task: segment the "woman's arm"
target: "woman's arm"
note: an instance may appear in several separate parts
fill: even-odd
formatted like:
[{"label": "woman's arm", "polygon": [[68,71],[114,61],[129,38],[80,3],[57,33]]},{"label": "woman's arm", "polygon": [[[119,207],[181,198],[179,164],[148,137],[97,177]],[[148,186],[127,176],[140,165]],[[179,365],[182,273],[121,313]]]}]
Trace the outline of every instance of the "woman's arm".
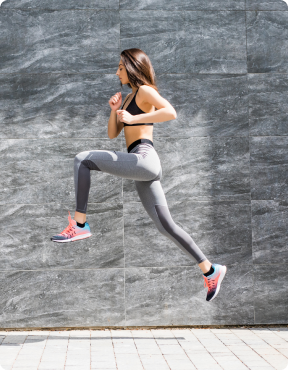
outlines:
[{"label": "woman's arm", "polygon": [[[107,128],[108,137],[111,139],[116,138],[120,133],[124,126],[122,121],[121,123],[117,114],[117,105],[118,105],[116,101],[117,100],[115,96],[114,96],[110,99],[109,104],[110,102],[111,112],[110,117],[108,123],[108,130]],[[113,108],[112,110],[111,104],[115,104],[115,111]],[[130,94],[128,94],[124,102],[125,104],[125,102]],[[122,104],[120,104],[119,109],[121,105]],[[116,95],[120,93],[115,94]]]},{"label": "woman's arm", "polygon": [[108,130],[108,136],[111,140],[112,139],[118,136],[120,132],[118,134],[118,127],[117,123],[118,119],[117,120],[117,115],[116,111],[111,110],[110,119],[109,117],[108,126],[107,132]]},{"label": "woman's arm", "polygon": [[171,104],[167,100],[160,96],[160,95],[155,89],[151,87],[146,85],[142,85],[139,89],[138,96],[141,101],[150,103],[152,105],[157,108],[157,111],[152,112],[133,116],[133,123],[153,123],[162,122],[175,119],[177,118],[177,114],[175,110]]}]

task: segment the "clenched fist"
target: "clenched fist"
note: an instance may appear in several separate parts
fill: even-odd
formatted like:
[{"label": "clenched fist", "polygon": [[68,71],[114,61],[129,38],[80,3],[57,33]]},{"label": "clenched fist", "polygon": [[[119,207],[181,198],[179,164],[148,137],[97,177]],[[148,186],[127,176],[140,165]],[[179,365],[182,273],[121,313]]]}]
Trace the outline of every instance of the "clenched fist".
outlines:
[{"label": "clenched fist", "polygon": [[136,117],[130,114],[130,113],[125,110],[117,110],[116,112],[119,117],[119,121],[122,122],[129,124],[131,124],[136,123],[135,118]]},{"label": "clenched fist", "polygon": [[121,92],[118,92],[110,98],[109,102],[108,102],[110,106],[113,111],[117,111],[121,106],[122,102],[122,96]]}]

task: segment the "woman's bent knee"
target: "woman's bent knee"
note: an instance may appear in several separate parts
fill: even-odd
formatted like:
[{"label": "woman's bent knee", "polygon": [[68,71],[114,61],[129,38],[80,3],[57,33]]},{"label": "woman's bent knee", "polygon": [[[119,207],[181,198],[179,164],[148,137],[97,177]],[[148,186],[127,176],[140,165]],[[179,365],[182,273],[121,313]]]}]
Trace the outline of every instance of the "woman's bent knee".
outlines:
[{"label": "woman's bent knee", "polygon": [[[94,170],[101,171],[101,170],[98,166],[95,161],[95,158],[93,160],[89,159],[91,158],[91,152],[87,151],[84,151],[77,154],[74,159],[74,168],[77,169],[81,168],[81,166],[83,166],[89,168],[90,170]],[[95,157],[95,153],[94,156]]]},{"label": "woman's bent knee", "polygon": [[74,163],[78,163],[83,161],[89,154],[89,151],[84,151],[79,153],[75,156],[74,161]]}]

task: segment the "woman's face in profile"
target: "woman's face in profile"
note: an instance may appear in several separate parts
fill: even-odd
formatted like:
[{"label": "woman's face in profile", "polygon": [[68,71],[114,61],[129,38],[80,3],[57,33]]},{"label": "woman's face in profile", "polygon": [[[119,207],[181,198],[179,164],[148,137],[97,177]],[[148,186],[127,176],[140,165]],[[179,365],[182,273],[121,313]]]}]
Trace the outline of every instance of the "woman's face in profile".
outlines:
[{"label": "woman's face in profile", "polygon": [[129,81],[126,69],[121,59],[120,60],[116,74],[119,78],[121,86],[123,85],[121,84],[125,84],[129,83]]}]

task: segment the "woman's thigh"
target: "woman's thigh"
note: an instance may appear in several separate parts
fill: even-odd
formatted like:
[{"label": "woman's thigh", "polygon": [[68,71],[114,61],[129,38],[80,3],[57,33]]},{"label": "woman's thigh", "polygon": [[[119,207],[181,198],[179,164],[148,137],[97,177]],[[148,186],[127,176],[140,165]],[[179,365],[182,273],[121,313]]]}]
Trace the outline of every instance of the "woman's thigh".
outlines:
[{"label": "woman's thigh", "polygon": [[161,166],[159,158],[155,150],[148,150],[146,155],[134,153],[127,153],[119,151],[105,150],[93,150],[89,151],[85,151],[78,154],[75,158],[75,170],[78,171],[81,164],[86,166],[92,169],[115,175],[121,177],[134,180],[143,181],[149,181],[155,179],[159,174],[161,170]]},{"label": "woman's thigh", "polygon": [[152,219],[158,228],[163,228],[156,212],[156,205],[168,207],[166,199],[160,180],[156,181],[135,181],[136,189],[138,193],[140,199],[144,207],[148,214]]}]

